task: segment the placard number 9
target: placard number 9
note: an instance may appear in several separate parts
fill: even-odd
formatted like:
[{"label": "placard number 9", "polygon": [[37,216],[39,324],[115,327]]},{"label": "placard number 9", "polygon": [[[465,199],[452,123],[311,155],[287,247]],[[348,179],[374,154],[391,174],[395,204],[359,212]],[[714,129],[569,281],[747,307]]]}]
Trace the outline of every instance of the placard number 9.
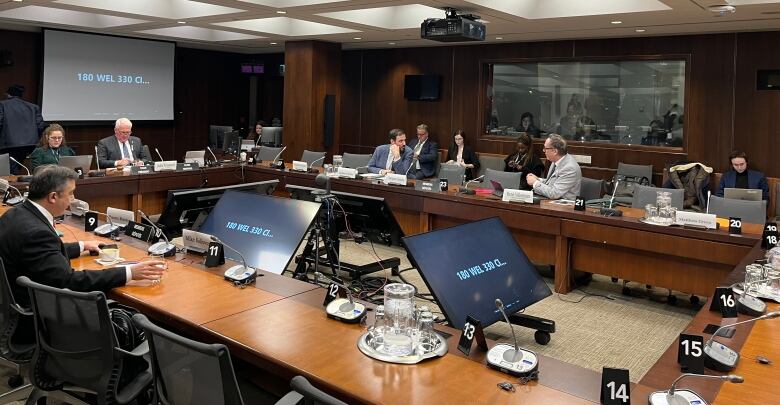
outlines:
[{"label": "placard number 9", "polygon": [[463,332],[464,335],[467,339],[472,340],[475,332],[475,326],[468,322],[464,325]]},{"label": "placard number 9", "polygon": [[88,219],[89,225],[91,226],[95,225],[96,219],[97,218],[91,217],[89,218]]}]

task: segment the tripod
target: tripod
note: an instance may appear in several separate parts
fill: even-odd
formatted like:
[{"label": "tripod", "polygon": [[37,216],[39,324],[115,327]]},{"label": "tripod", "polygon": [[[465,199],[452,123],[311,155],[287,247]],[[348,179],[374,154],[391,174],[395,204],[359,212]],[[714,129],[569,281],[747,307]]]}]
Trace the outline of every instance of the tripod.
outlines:
[{"label": "tripod", "polygon": [[[333,223],[333,207],[335,203],[336,197],[321,191],[316,195],[316,201],[320,202],[325,210],[318,215],[314,228],[310,230],[304,250],[297,260],[296,268],[292,277],[301,280],[308,281],[307,272],[309,263],[311,260],[315,273],[318,273],[320,263],[331,268],[334,278],[339,279],[336,270],[340,267],[338,239],[337,231]],[[322,240],[324,246],[320,248],[320,240]]]}]

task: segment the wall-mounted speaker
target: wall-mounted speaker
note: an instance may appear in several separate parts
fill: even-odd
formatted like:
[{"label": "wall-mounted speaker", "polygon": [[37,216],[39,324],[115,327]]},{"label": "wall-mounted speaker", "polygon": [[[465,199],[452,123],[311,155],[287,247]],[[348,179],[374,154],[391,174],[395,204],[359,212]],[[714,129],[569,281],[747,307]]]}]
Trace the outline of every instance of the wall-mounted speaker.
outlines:
[{"label": "wall-mounted speaker", "polygon": [[0,50],[0,67],[5,67],[14,65],[12,54],[12,52],[8,50]]}]

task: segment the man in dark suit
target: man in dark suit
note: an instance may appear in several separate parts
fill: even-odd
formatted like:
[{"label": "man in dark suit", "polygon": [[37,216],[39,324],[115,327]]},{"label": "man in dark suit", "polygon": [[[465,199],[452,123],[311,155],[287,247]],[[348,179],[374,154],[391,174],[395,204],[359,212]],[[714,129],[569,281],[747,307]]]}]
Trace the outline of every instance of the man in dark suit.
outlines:
[{"label": "man in dark suit", "polygon": [[114,135],[101,139],[97,145],[97,152],[100,168],[108,168],[120,166],[138,165],[142,165],[146,162],[151,162],[152,158],[143,147],[140,138],[132,136],[132,122],[126,118],[119,118],[115,124]]},{"label": "man in dark suit", "polygon": [[[39,141],[41,132],[45,126],[39,106],[21,99],[25,87],[17,84],[10,87],[7,92],[7,99],[0,102],[0,154],[7,153],[19,162],[23,161]],[[11,162],[11,172],[19,175],[19,166]]]},{"label": "man in dark suit", "polygon": [[415,161],[413,164],[415,168],[413,177],[417,179],[429,178],[435,176],[439,158],[438,147],[437,143],[429,138],[428,126],[424,124],[417,125],[417,138],[413,139],[409,144],[414,153],[413,157]]},{"label": "man in dark suit", "polygon": [[73,198],[77,174],[71,169],[59,166],[47,166],[34,175],[29,187],[28,199],[23,203],[13,208],[0,217],[0,255],[4,262],[7,275],[16,301],[23,306],[29,306],[30,300],[27,290],[15,284],[16,277],[25,276],[36,282],[59,288],[66,288],[76,291],[105,291],[124,285],[131,280],[159,280],[163,270],[157,265],[164,265],[163,261],[147,261],[134,265],[112,268],[100,271],[91,270],[77,271],[70,266],[70,260],[85,252],[99,250],[98,241],[85,241],[73,243],[63,243],[54,228],[53,217],[63,215]]}]

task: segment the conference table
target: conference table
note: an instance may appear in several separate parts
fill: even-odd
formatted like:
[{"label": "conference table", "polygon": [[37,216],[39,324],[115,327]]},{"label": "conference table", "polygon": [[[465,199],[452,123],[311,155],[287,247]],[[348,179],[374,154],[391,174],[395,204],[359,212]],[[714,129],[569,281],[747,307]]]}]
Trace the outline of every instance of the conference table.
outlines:
[{"label": "conference table", "polygon": [[[168,270],[161,284],[149,287],[127,286],[113,290],[111,297],[138,308],[164,326],[199,340],[225,343],[235,357],[249,364],[268,388],[281,394],[292,376],[301,374],[326,391],[351,403],[410,403],[464,401],[475,403],[579,403],[599,401],[600,373],[546,357],[540,358],[540,379],[509,393],[495,385],[511,378],[484,366],[485,353],[475,348],[468,358],[455,349],[459,331],[438,324],[436,329],[449,335],[449,355],[413,366],[384,363],[366,357],[357,350],[356,340],[364,330],[360,325],[350,325],[326,318],[322,305],[325,290],[315,285],[264,272],[255,285],[241,290],[221,278],[228,265],[205,269],[199,256],[179,253],[167,260]],[[726,232],[651,226],[636,221],[637,212],[627,210],[623,218],[604,218],[592,212],[574,212],[570,207],[505,203],[488,197],[416,191],[408,187],[388,186],[353,180],[333,180],[335,190],[385,197],[407,234],[486,217],[500,216],[522,244],[536,236],[543,240],[534,247],[544,246],[547,239],[565,243],[571,266],[578,268],[587,260],[572,258],[590,251],[599,240],[581,229],[591,229],[606,240],[599,241],[637,260],[644,255],[674,251],[674,241],[690,237],[693,245],[729,247],[731,255],[706,252],[717,257],[701,261],[725,265],[741,251],[745,252],[703,295],[711,298],[714,285],[725,285],[740,279],[746,265],[762,254],[754,228],[747,227],[744,237],[729,236]],[[221,167],[190,173],[160,173],[79,180],[76,193],[81,198],[112,202],[120,208],[147,207],[148,212],[158,212],[168,188],[199,187],[206,179],[209,185],[277,179],[283,184],[313,186],[313,174],[280,171],[259,167]],[[742,349],[744,357],[734,372],[746,375],[745,385],[723,385],[718,382],[689,380],[681,386],[693,388],[713,403],[735,403],[761,392],[767,402],[780,402],[780,395],[770,382],[777,375],[774,366],[764,366],[748,359],[758,353],[776,360],[779,326],[770,321],[739,326],[733,338],[720,340],[736,350]],[[645,403],[648,393],[667,388],[681,371],[676,362],[676,341],[639,383],[632,386],[632,403]],[[699,334],[706,323],[729,324],[706,307],[699,312],[685,331]],[[146,256],[146,244],[126,237],[121,243],[121,256],[127,260],[138,260]],[[82,231],[83,220],[73,217],[58,226],[69,240],[97,238]],[[620,240],[616,235],[657,233],[655,243],[637,247],[633,241]],[[88,255],[72,261],[76,269],[100,267]],[[687,267],[684,255],[671,257],[678,262],[677,275],[684,278]],[[550,254],[523,247],[532,258]],[[530,229],[533,224],[547,224],[551,227]]]}]

